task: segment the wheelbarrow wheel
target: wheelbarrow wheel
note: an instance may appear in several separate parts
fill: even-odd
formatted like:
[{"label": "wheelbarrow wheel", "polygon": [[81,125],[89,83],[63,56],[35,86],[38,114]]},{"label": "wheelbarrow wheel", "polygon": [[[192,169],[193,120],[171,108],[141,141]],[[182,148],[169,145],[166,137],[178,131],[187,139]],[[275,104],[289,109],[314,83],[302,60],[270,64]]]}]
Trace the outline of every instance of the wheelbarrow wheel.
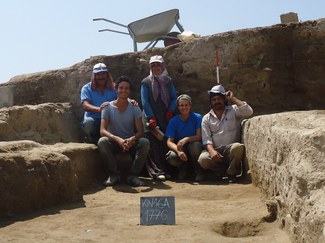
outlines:
[{"label": "wheelbarrow wheel", "polygon": [[176,36],[181,33],[178,32],[171,32],[166,35],[168,36],[164,38],[164,45],[165,47],[181,42],[181,40]]}]

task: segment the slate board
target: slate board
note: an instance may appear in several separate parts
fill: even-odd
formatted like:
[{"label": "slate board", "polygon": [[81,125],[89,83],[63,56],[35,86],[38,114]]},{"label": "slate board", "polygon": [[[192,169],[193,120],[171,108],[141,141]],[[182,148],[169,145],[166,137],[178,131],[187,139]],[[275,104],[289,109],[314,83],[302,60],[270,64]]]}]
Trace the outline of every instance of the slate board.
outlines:
[{"label": "slate board", "polygon": [[175,223],[175,198],[172,196],[160,196],[158,197],[140,197],[140,225],[174,225]]}]

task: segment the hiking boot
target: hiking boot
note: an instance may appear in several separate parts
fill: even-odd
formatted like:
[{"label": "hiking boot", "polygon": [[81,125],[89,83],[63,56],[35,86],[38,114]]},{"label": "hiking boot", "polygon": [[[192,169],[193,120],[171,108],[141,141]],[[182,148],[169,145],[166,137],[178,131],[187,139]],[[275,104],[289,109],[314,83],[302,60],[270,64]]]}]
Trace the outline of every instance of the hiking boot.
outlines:
[{"label": "hiking boot", "polygon": [[129,178],[128,176],[127,182],[128,184],[134,187],[142,186],[146,185],[145,184],[142,180],[135,176],[130,176]]},{"label": "hiking boot", "polygon": [[235,175],[228,175],[228,182],[231,183],[236,183],[237,181],[237,179]]},{"label": "hiking boot", "polygon": [[106,180],[102,183],[104,187],[105,186],[106,187],[116,185],[120,180],[119,176],[115,175],[110,175],[112,176],[109,176],[107,180]]}]

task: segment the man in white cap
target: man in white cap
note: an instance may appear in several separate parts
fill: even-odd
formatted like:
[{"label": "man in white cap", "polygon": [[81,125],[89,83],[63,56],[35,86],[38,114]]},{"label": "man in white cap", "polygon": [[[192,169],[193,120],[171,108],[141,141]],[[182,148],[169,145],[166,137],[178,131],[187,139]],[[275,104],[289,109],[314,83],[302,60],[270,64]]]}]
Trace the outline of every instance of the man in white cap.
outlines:
[{"label": "man in white cap", "polygon": [[100,128],[100,124],[101,114],[102,109],[109,104],[109,101],[115,100],[117,97],[112,77],[104,63],[97,63],[93,68],[91,79],[91,81],[86,84],[82,87],[80,96],[82,105],[84,110],[83,129],[86,136],[86,140],[87,142],[96,144],[100,136],[99,132]]},{"label": "man in white cap", "polygon": [[[86,83],[82,88],[80,97],[82,106],[84,110],[84,118],[82,123],[84,132],[86,137],[86,142],[97,144],[100,137],[100,125],[101,113],[104,107],[108,106],[110,101],[117,99],[117,95],[114,84],[112,76],[107,67],[104,63],[98,63],[94,65],[90,82]],[[128,99],[133,105],[138,106],[138,103],[134,100]]]},{"label": "man in white cap", "polygon": [[253,110],[246,102],[242,101],[234,96],[232,91],[225,92],[223,85],[215,85],[209,92],[211,110],[203,117],[202,124],[202,142],[205,147],[198,160],[198,161],[202,168],[214,171],[218,176],[222,176],[226,171],[227,173],[229,183],[236,183],[236,172],[240,169],[245,150],[244,145],[240,143],[241,127],[241,121],[245,118],[247,118],[253,114]]}]

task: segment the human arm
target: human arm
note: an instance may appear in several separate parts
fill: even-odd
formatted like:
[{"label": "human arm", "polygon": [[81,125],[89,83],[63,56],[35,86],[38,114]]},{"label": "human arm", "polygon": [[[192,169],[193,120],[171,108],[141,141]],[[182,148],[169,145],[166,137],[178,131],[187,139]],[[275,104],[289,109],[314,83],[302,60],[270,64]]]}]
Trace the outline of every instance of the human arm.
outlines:
[{"label": "human arm", "polygon": [[98,107],[94,105],[88,100],[84,100],[82,103],[83,109],[86,111],[94,113],[100,113],[104,107],[105,107],[109,105],[109,102],[105,102],[103,103]]},{"label": "human arm", "polygon": [[227,91],[225,94],[226,100],[231,103],[237,105],[239,107],[245,104],[245,103],[246,102],[242,101],[234,96],[232,91]]},{"label": "human arm", "polygon": [[124,152],[125,148],[125,139],[124,139],[120,137],[115,135],[108,131],[109,121],[109,119],[107,118],[101,118],[100,130],[100,134],[102,137],[104,136],[108,138],[112,141],[116,142],[123,150]]},{"label": "human arm", "polygon": [[124,145],[127,152],[131,147],[133,147],[136,141],[142,137],[144,137],[144,129],[141,117],[139,118],[135,118],[135,124],[136,132],[133,136],[126,139],[125,140]]},{"label": "human arm", "polygon": [[213,161],[222,161],[223,156],[220,154],[218,152],[214,147],[214,144],[212,136],[212,132],[209,125],[209,119],[210,115],[209,113],[205,115],[202,120],[202,142],[205,147],[205,148],[209,153],[210,156]]},{"label": "human arm", "polygon": [[202,115],[198,113],[190,112],[190,115],[188,119],[189,123],[188,122],[189,127],[188,128],[194,129],[189,133],[186,134],[189,136],[184,136],[183,138],[178,141],[177,145],[179,148],[179,149],[187,143],[197,141],[201,141],[202,139],[202,119]]},{"label": "human arm", "polygon": [[143,83],[142,82],[141,89],[141,100],[144,111],[147,119],[154,117],[154,116],[149,100],[149,91],[150,93],[148,86]]},{"label": "human arm", "polygon": [[239,109],[235,109],[236,117],[241,118],[245,118],[250,116],[253,114],[253,110],[245,101],[241,101],[241,100],[234,96],[232,91],[227,91],[226,94],[226,100],[231,103],[237,106],[238,108]]},{"label": "human arm", "polygon": [[96,91],[92,90],[91,85],[91,83],[87,83],[82,87],[80,95],[81,103],[83,108],[86,112],[95,113],[100,113],[104,107],[105,107],[110,104],[109,103],[108,101],[113,100],[117,98],[116,93],[115,91],[106,93],[110,96],[106,96],[104,97],[108,99],[107,100],[99,99],[96,100]]},{"label": "human arm", "polygon": [[168,85],[170,86],[168,87],[170,99],[168,108],[168,112],[170,112],[174,113],[177,107],[177,95],[175,87],[172,81],[173,80],[171,80]]},{"label": "human arm", "polygon": [[223,156],[216,150],[212,144],[206,144],[205,147],[207,151],[208,151],[212,161],[222,162],[221,161],[223,160]]},{"label": "human arm", "polygon": [[167,144],[168,148],[174,151],[182,161],[187,161],[188,159],[186,153],[182,151],[182,147],[179,148],[175,143],[174,140],[174,138],[168,138],[167,140]]},{"label": "human arm", "polygon": [[192,136],[182,138],[182,139],[178,141],[177,146],[178,149],[181,150],[183,146],[187,143],[195,141],[201,141],[202,137],[201,128],[197,128],[196,130],[196,134]]}]

